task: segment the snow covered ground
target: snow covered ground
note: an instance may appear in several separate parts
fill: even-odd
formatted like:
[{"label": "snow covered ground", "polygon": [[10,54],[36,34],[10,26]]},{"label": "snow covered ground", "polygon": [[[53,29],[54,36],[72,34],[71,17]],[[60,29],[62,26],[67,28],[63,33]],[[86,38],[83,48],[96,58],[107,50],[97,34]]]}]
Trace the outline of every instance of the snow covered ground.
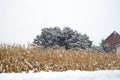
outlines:
[{"label": "snow covered ground", "polygon": [[70,71],[60,72],[43,72],[43,71],[36,73],[31,72],[27,73],[0,73],[0,80],[120,80],[120,70],[108,70],[92,71],[83,71],[75,70],[77,71],[72,71],[68,70]]}]

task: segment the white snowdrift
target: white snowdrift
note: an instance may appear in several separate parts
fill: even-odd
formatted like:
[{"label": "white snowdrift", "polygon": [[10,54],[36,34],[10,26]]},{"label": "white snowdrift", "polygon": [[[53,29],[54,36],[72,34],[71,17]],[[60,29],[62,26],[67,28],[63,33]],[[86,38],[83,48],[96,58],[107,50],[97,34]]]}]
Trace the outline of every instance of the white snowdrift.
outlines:
[{"label": "white snowdrift", "polygon": [[73,71],[57,72],[45,72],[41,71],[43,72],[34,73],[30,72],[31,73],[1,73],[0,76],[0,80],[120,80],[120,70],[109,70],[93,71],[81,71],[75,70],[77,71]]}]

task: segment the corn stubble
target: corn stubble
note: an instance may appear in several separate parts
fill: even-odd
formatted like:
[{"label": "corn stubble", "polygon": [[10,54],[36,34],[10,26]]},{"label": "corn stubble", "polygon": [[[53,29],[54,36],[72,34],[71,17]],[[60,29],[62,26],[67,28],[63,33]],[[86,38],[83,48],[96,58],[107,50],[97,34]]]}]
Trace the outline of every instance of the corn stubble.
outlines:
[{"label": "corn stubble", "polygon": [[11,45],[1,44],[0,47],[0,73],[5,72],[5,73],[12,72],[23,72],[21,71],[29,72],[31,70],[35,72],[42,71],[58,71],[75,70],[86,70],[90,71],[99,70],[111,70],[120,69],[120,55],[118,55],[114,53],[109,53],[103,54],[105,53],[99,53],[96,51],[90,51],[84,50],[76,51],[71,49],[66,51],[61,49],[48,49],[36,48],[30,45],[28,45],[27,49],[26,47],[19,45]]}]

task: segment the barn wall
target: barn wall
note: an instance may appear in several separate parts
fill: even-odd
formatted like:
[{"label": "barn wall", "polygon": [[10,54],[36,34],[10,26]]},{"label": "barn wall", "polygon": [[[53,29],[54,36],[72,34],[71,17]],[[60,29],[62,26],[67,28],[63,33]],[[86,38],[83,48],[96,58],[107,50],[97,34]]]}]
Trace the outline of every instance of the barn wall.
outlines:
[{"label": "barn wall", "polygon": [[109,45],[109,49],[110,51],[114,51],[116,49],[115,46],[119,44],[120,44],[120,36],[115,30],[111,35],[110,33],[110,37],[109,35],[105,40],[105,43]]}]

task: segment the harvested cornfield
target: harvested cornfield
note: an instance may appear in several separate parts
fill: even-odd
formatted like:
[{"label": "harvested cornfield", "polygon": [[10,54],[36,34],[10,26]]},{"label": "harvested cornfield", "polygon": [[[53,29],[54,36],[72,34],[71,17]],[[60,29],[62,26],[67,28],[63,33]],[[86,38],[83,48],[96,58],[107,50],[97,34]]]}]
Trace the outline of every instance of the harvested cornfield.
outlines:
[{"label": "harvested cornfield", "polygon": [[42,71],[58,71],[75,70],[87,70],[91,71],[98,70],[104,70],[106,69],[111,70],[120,69],[120,55],[118,55],[114,53],[99,53],[96,51],[92,51],[82,50],[76,51],[71,49],[66,51],[61,49],[48,49],[36,48],[32,46],[25,47],[20,45],[11,45],[1,44],[0,47],[0,73],[5,72],[5,73],[12,72],[23,72],[21,71],[29,72],[31,70],[35,72]]}]

